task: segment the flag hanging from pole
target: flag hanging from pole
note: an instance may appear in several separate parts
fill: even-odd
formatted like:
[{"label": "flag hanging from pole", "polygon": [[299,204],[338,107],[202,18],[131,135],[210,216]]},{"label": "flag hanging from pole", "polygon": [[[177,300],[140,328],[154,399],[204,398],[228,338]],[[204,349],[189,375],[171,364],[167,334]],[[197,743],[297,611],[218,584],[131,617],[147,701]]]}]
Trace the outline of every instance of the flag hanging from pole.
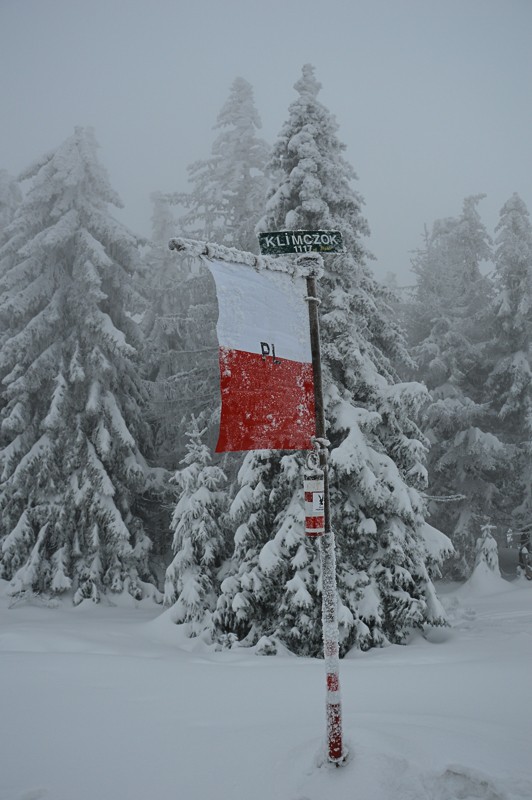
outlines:
[{"label": "flag hanging from pole", "polygon": [[312,438],[315,434],[315,415],[314,386],[308,314],[305,298],[306,290],[304,278],[291,276],[285,272],[269,271],[258,272],[250,266],[212,259],[205,260],[215,280],[219,309],[217,328],[222,406],[217,452],[240,451],[259,449],[305,450],[312,449]]}]

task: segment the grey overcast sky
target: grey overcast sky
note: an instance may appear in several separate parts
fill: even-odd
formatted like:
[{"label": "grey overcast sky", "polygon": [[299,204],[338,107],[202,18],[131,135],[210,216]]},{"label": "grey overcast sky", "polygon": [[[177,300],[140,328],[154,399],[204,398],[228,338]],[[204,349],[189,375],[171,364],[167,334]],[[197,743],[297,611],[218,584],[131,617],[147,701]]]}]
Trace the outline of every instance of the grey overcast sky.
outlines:
[{"label": "grey overcast sky", "polygon": [[459,214],[464,196],[487,193],[479,209],[491,234],[502,205],[514,191],[519,193],[532,213],[532,0],[212,0],[0,0],[0,166],[14,175],[69,136],[76,125],[92,125],[101,146],[100,157],[126,207],[115,215],[140,235],[151,233],[149,192],[187,190],[186,165],[210,155],[215,120],[236,75],[251,82],[263,124],[262,136],[273,143],[296,95],[293,88],[304,63],[311,62],[323,87],[319,99],[337,116],[340,137],[359,178],[356,187],[365,200],[371,236],[367,243],[377,259],[372,267],[379,278],[394,270],[403,284],[413,280],[409,272],[410,252],[420,245],[424,223]]}]

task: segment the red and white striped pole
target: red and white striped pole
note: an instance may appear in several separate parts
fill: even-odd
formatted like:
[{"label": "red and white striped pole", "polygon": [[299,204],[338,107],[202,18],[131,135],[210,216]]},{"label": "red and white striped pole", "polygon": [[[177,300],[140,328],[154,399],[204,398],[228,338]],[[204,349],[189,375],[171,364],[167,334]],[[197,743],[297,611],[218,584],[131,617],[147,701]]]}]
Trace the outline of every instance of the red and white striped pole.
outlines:
[{"label": "red and white striped pole", "polygon": [[307,253],[297,259],[299,265],[309,271],[307,278],[307,298],[309,310],[310,333],[313,368],[316,417],[316,443],[319,459],[319,470],[308,478],[323,481],[323,521],[322,526],[314,513],[319,504],[314,495],[314,487],[305,488],[306,509],[309,513],[306,525],[306,534],[319,539],[322,576],[322,618],[324,654],[326,673],[326,713],[328,760],[339,765],[345,760],[346,754],[343,745],[341,703],[339,675],[339,634],[338,625],[335,545],[331,522],[328,471],[328,453],[326,436],[321,361],[317,288],[316,275],[323,270],[323,257],[318,253]]}]

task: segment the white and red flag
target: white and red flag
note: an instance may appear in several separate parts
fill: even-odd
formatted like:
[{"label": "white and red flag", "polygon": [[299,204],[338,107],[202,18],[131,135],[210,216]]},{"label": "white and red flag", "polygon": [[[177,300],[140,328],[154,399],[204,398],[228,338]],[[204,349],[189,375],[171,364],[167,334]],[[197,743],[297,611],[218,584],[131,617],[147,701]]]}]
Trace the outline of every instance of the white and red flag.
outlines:
[{"label": "white and red flag", "polygon": [[305,280],[277,271],[257,271],[251,267],[219,260],[205,259],[215,281],[219,308],[217,328],[222,402],[220,429],[216,452],[262,449],[305,450],[312,449],[312,438],[315,434],[315,415],[314,386]]}]

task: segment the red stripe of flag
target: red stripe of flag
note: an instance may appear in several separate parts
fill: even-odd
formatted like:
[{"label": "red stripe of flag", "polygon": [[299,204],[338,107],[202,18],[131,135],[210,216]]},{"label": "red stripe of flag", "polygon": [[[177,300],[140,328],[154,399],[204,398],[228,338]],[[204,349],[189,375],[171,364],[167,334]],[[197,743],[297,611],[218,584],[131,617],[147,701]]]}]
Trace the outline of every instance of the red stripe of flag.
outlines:
[{"label": "red stripe of flag", "polygon": [[312,450],[312,438],[315,434],[315,413],[312,363],[302,363],[286,359],[277,359],[243,351],[220,347],[219,352],[222,406],[219,439],[216,448],[216,452],[239,451],[259,449]]}]

